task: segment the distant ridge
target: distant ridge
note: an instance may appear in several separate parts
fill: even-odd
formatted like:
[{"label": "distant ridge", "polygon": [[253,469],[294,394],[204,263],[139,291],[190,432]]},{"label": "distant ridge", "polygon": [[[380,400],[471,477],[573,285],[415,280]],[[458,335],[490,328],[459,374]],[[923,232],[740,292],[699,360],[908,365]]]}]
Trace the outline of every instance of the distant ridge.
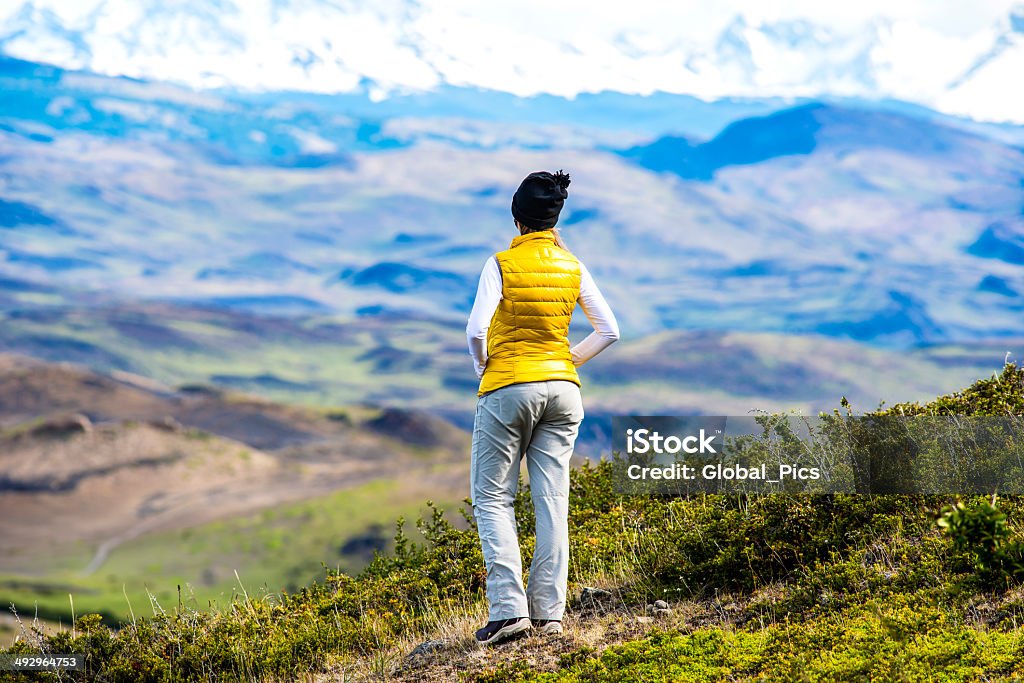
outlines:
[{"label": "distant ridge", "polygon": [[705,142],[695,142],[683,137],[665,136],[650,143],[621,150],[620,154],[653,171],[669,171],[685,179],[710,180],[717,170],[730,166],[755,164],[785,156],[808,155],[820,148],[840,152],[869,148],[890,149],[918,156],[961,153],[970,143],[984,142],[980,136],[939,124],[922,125],[921,119],[894,112],[872,111],[816,102],[782,110],[768,115],[748,118],[730,124],[715,137]]}]

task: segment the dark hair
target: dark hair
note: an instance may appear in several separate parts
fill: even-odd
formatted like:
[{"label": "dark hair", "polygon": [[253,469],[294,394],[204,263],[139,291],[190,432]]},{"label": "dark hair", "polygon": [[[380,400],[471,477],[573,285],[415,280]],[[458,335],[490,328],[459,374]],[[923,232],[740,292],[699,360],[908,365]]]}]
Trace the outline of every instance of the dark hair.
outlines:
[{"label": "dark hair", "polygon": [[543,231],[549,231],[552,233],[556,246],[567,251],[570,251],[562,238],[560,232],[557,227],[533,228],[523,225],[517,220],[513,219],[519,229],[521,234],[528,234]]}]

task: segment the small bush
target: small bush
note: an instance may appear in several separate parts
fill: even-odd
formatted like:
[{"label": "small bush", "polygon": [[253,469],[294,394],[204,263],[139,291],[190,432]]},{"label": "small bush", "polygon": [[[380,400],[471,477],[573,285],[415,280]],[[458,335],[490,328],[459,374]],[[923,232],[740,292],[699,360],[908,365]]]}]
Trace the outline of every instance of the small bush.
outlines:
[{"label": "small bush", "polygon": [[997,586],[1011,580],[1024,580],[1024,542],[1012,538],[1006,515],[995,506],[994,502],[984,501],[972,507],[967,507],[962,500],[953,505],[945,507],[937,524],[947,532],[955,548],[967,557],[967,562],[987,584]]}]

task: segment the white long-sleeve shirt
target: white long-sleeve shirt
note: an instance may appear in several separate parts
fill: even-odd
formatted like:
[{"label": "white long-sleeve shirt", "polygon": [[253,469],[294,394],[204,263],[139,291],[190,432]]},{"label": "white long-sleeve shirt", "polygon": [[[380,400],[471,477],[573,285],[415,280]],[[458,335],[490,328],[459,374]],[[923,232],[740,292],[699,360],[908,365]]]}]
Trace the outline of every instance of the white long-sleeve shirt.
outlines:
[{"label": "white long-sleeve shirt", "polygon": [[[614,315],[586,267],[580,262],[581,276],[579,297],[577,301],[595,330],[570,350],[574,366],[580,366],[619,339],[619,329]],[[481,273],[476,296],[466,329],[469,350],[474,362],[477,377],[482,378],[487,360],[486,340],[490,323],[502,297],[502,281],[500,268],[496,259],[493,255],[487,260]]]}]

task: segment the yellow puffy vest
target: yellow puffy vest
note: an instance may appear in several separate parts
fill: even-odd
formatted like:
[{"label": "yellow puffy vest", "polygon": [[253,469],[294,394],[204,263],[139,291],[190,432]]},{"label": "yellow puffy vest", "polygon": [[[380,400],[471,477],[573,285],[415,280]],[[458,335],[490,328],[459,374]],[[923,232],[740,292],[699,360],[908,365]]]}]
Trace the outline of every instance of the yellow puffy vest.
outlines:
[{"label": "yellow puffy vest", "polygon": [[578,260],[569,252],[557,246],[550,231],[544,230],[514,237],[510,249],[496,254],[502,277],[502,298],[489,326],[487,338],[487,360],[478,395],[515,383],[550,380],[566,380],[581,384],[576,369],[571,359],[568,329],[579,295],[581,274]]}]

